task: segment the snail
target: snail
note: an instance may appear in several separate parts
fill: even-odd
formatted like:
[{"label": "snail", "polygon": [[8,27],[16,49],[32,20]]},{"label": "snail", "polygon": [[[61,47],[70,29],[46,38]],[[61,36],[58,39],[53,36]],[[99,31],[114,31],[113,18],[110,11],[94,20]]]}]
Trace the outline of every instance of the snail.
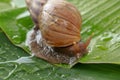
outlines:
[{"label": "snail", "polygon": [[81,16],[79,12],[75,6],[68,2],[64,0],[26,0],[27,7],[29,11],[33,21],[35,25],[34,29],[33,29],[28,33],[30,33],[28,37],[29,37],[27,41],[31,50],[34,55],[47,61],[54,64],[59,63],[72,64],[74,63],[81,57],[88,52],[87,47],[89,44],[91,40],[91,36],[86,42],[82,42],[80,33],[82,21]]}]

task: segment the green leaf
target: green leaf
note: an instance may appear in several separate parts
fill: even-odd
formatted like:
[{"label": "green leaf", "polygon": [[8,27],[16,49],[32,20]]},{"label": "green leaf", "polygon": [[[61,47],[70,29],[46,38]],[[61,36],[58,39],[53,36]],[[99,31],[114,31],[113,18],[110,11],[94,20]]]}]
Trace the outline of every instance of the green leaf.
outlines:
[{"label": "green leaf", "polygon": [[[120,35],[120,22],[119,7],[120,1],[118,0],[99,0],[101,1],[95,0],[68,0],[77,6],[81,12],[83,19],[82,32],[81,30],[82,36],[83,41],[93,33],[95,34],[90,45],[89,46],[90,51],[88,55],[84,56],[80,61],[80,62],[85,63],[115,63],[113,64],[78,64],[74,66],[74,67],[70,69],[57,67],[46,62],[38,58],[33,57],[28,54],[23,50],[24,49],[27,50],[24,44],[25,38],[27,31],[31,29],[33,26],[33,24],[30,17],[28,12],[26,12],[26,8],[24,8],[25,4],[24,5],[24,0],[1,0],[0,3],[0,80],[52,80],[119,80],[120,68],[119,70],[120,66],[115,64],[119,64],[120,60],[119,61],[120,56],[119,52],[120,40],[119,33]],[[18,46],[22,47],[23,49],[17,47]],[[64,65],[60,65],[63,66],[64,68]],[[4,30],[5,34],[3,32]]]},{"label": "green leaf", "polygon": [[8,11],[9,10],[22,7],[25,7],[25,4],[24,0],[19,0],[21,1],[15,0],[4,0],[0,1],[0,12]]},{"label": "green leaf", "polygon": [[0,73],[0,79],[15,80],[27,80],[25,79],[32,80],[51,80],[104,80],[119,80],[120,68],[119,70],[120,65],[102,64],[78,64],[71,69],[57,67],[53,65],[48,64],[48,63],[41,60],[37,58],[32,57],[27,54],[21,49],[15,46],[8,40],[3,32],[0,32],[0,37],[2,37],[2,39],[0,39]]},{"label": "green leaf", "polygon": [[[0,25],[1,29],[3,30],[11,41],[12,42],[16,45],[21,47],[25,48],[24,42],[26,38],[26,34],[28,31],[29,30],[30,30],[33,25],[32,24],[32,20],[31,22],[30,17],[26,17],[25,15],[29,13],[26,12],[26,8],[16,8],[18,9],[9,10],[11,11],[2,12],[0,15],[0,22],[1,20]],[[7,15],[8,14],[10,15]]]},{"label": "green leaf", "polygon": [[0,1],[0,12],[4,11],[9,10],[13,7],[10,6],[10,0],[4,0]]},{"label": "green leaf", "polygon": [[119,70],[120,65],[102,64],[96,64],[98,65],[92,64],[78,64],[71,69],[57,67],[53,65],[48,64],[48,63],[41,60],[28,55],[28,54],[21,49],[13,45],[7,38],[3,32],[0,32],[0,37],[3,39],[0,39],[0,79],[15,80],[34,80],[53,80],[104,80],[119,80],[120,68]]},{"label": "green leaf", "polygon": [[[76,1],[72,0],[68,0],[75,4],[80,11],[83,19],[82,29],[81,32],[82,36],[82,40],[84,40],[88,38],[93,32],[94,34],[91,43],[88,48],[90,52],[79,61],[79,62],[86,63],[107,63],[120,64],[120,53],[119,55],[120,49],[120,10],[120,1],[118,0],[109,0],[111,1],[105,0],[100,0],[102,1],[94,0],[90,0],[92,1],[86,0],[80,0]],[[0,25],[1,29],[5,32],[9,39],[16,45],[21,47],[27,51],[25,44],[26,34],[33,26],[33,24],[30,17],[29,18],[29,13],[28,13],[26,8],[16,8],[14,9],[9,11],[1,12],[0,15]],[[10,15],[7,15],[8,14]]]},{"label": "green leaf", "polygon": [[[89,35],[93,33],[94,33],[94,36],[91,43],[89,47],[90,51],[87,56],[83,57],[80,61],[80,62],[87,63],[107,63],[120,64],[120,32],[120,4],[120,0],[102,0],[101,1],[95,0],[91,0],[90,2],[87,0],[81,2],[80,0],[78,3],[82,2],[78,5],[78,7],[81,12],[83,19],[83,23],[82,28],[83,28],[81,32],[83,36],[83,40],[84,39]],[[83,2],[84,2],[84,4],[82,3]]]},{"label": "green leaf", "polygon": [[[0,78],[4,78],[5,79],[10,77],[16,70],[17,69],[24,64],[26,65],[30,65],[28,64],[32,65],[28,67],[32,67],[33,62],[35,65],[39,64],[43,64],[41,65],[39,65],[41,69],[42,68],[49,67],[49,64],[39,59],[38,60],[40,61],[37,61],[37,59],[35,59],[31,56],[26,53],[25,51],[20,48],[17,47],[10,42],[3,32],[0,32],[0,39],[1,37],[0,42]],[[23,71],[24,69],[26,67],[23,67]],[[26,70],[27,72],[27,67]]]}]

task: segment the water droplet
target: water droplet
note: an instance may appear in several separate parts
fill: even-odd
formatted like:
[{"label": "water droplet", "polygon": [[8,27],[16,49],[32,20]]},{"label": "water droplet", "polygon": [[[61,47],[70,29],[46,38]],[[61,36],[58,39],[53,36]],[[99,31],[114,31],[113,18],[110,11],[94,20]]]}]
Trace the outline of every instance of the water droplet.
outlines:
[{"label": "water droplet", "polygon": [[34,61],[29,57],[22,57],[16,60],[14,61],[19,64],[26,63],[34,63]]},{"label": "water droplet", "polygon": [[65,74],[61,73],[57,73],[54,75],[58,76],[63,79],[63,78],[67,77]]},{"label": "water droplet", "polygon": [[15,35],[11,38],[14,39],[15,39],[19,37],[18,35]]},{"label": "water droplet", "polygon": [[101,56],[96,56],[92,58],[95,60],[101,59]]},{"label": "water droplet", "polygon": [[65,75],[63,74],[60,76],[63,78],[65,78]]},{"label": "water droplet", "polygon": [[25,17],[30,15],[28,11],[27,11],[23,13],[19,15],[18,15],[16,19],[18,20]]},{"label": "water droplet", "polygon": [[[14,8],[19,7],[25,7],[25,5],[24,0],[18,0],[20,1],[13,0],[9,0],[12,2],[10,2],[12,7]],[[22,3],[24,4],[21,4]]]},{"label": "water droplet", "polygon": [[14,35],[12,38],[13,41],[17,44],[19,44],[21,41],[21,37],[18,35]]},{"label": "water droplet", "polygon": [[116,44],[114,43],[120,42],[120,34],[114,34],[114,36],[112,40],[111,39],[111,44]]},{"label": "water droplet", "polygon": [[100,39],[103,41],[110,41],[113,37],[112,33],[107,32],[103,34]]},{"label": "water droplet", "polygon": [[40,76],[39,72],[38,74],[37,72],[37,76]]}]

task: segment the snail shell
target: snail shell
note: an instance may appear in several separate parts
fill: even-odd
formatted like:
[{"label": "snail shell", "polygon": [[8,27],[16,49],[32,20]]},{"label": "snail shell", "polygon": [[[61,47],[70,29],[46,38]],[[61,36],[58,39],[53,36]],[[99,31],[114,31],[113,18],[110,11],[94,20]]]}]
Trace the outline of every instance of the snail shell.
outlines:
[{"label": "snail shell", "polygon": [[[89,43],[90,43],[91,37],[84,43],[79,41],[81,40],[81,38],[80,34],[81,24],[82,21],[81,16],[79,12],[76,8],[75,6],[64,0],[26,0],[27,6],[29,10],[31,16],[35,25],[35,27],[32,31],[32,33],[27,37],[30,37],[28,42],[30,42],[29,45],[30,49],[31,47],[32,54],[33,52],[36,56],[46,60],[52,63],[65,63],[69,64],[73,63],[86,53],[87,51],[86,49]],[[40,36],[38,40],[37,36]]]},{"label": "snail shell", "polygon": [[40,28],[42,36],[47,44],[50,46],[55,47],[63,47],[71,45],[76,42],[79,42],[80,40],[80,33],[81,21],[81,17],[79,11],[75,8],[76,7],[72,5],[64,0],[27,0],[28,7],[31,15],[33,19],[33,20],[38,27]]}]

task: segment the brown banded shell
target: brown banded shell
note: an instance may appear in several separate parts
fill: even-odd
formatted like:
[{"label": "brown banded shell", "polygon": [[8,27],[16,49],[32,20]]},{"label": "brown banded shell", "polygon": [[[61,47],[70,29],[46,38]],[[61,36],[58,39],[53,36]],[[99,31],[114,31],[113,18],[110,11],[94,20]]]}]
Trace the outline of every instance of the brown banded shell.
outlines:
[{"label": "brown banded shell", "polygon": [[33,20],[37,27],[39,27],[42,35],[42,37],[47,44],[48,45],[52,46],[53,47],[64,47],[69,46],[75,43],[80,41],[81,38],[80,37],[81,18],[79,11],[75,8],[76,7],[72,5],[64,0],[26,0],[29,10]]},{"label": "brown banded shell", "polygon": [[27,5],[32,18],[34,23],[35,23],[35,27],[27,33],[27,37],[26,42],[28,46],[31,50],[32,54],[33,54],[37,57],[41,58],[51,63],[58,63],[75,64],[77,60],[79,60],[82,56],[88,52],[87,48],[91,40],[92,36],[92,35],[85,41],[87,42],[81,42],[80,30],[81,26],[81,17],[79,11],[72,5],[68,2],[64,0],[26,0]]}]

